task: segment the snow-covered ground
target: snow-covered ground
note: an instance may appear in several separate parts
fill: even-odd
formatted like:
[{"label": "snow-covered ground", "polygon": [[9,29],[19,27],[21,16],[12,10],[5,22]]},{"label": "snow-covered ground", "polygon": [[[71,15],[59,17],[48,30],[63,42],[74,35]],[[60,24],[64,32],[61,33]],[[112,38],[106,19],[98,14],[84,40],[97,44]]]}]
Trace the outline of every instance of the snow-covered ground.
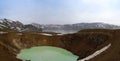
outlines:
[{"label": "snow-covered ground", "polygon": [[112,45],[110,44],[108,44],[108,45],[99,50],[92,54],[87,57],[84,58],[77,61],[84,61],[89,60],[100,54],[106,50]]}]

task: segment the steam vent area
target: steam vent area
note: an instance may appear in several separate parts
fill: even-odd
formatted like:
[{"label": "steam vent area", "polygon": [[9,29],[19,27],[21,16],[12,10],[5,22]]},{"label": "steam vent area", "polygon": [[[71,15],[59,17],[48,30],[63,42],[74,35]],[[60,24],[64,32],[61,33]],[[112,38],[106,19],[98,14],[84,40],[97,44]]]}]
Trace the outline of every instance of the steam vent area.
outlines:
[{"label": "steam vent area", "polygon": [[48,33],[44,33],[38,32],[34,33],[30,32],[14,32],[4,31],[0,31],[0,61],[120,61],[120,30],[118,29],[110,30],[112,29],[86,29],[79,31],[75,33],[67,34]]}]

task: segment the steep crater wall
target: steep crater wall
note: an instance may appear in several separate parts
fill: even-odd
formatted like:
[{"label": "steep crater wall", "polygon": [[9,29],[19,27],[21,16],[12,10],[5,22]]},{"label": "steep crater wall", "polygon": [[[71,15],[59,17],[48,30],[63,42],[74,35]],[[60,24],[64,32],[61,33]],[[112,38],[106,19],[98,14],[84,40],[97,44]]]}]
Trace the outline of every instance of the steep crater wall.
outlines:
[{"label": "steep crater wall", "polygon": [[11,33],[0,34],[0,44],[6,48],[11,54],[15,55],[20,52],[21,49],[30,48],[36,46],[54,46],[66,49],[70,51],[79,56],[79,59],[83,58],[93,53],[99,49],[103,47],[108,44],[109,41],[111,37],[108,33],[100,32],[80,32],[73,34],[69,34],[58,36],[59,35],[53,36],[48,36],[42,35],[38,33],[25,33],[9,32]]}]

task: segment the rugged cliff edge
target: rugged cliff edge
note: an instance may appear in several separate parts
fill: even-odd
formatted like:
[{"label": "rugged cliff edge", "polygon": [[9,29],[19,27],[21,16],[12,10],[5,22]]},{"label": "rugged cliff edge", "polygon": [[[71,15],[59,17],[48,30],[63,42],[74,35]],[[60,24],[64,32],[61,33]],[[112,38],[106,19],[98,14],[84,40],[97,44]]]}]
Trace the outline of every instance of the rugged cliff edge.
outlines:
[{"label": "rugged cliff edge", "polygon": [[21,61],[16,58],[16,54],[18,54],[19,53],[21,49],[29,48],[35,46],[54,46],[66,49],[70,51],[79,56],[79,59],[85,58],[86,57],[98,50],[102,48],[110,43],[111,43],[111,47],[104,52],[92,59],[89,61],[120,61],[120,46],[119,48],[120,44],[120,37],[119,39],[120,34],[120,30],[113,30],[97,29],[88,29],[84,30],[81,30],[80,32],[72,34],[58,35],[47,36],[40,33],[34,33],[24,32],[26,33],[18,32],[2,32],[0,35],[0,59],[3,61]]}]

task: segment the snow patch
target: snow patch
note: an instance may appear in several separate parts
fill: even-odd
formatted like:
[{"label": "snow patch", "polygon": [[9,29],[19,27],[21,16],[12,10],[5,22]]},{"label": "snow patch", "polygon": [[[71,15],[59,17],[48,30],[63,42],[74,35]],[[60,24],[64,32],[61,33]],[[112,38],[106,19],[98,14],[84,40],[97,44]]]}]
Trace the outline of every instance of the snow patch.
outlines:
[{"label": "snow patch", "polygon": [[4,23],[3,22],[0,18],[0,23]]},{"label": "snow patch", "polygon": [[97,51],[91,55],[88,56],[88,57],[78,60],[79,61],[84,61],[89,60],[100,54],[106,50],[112,45],[110,44],[108,44],[108,45]]},{"label": "snow patch", "polygon": [[20,27],[16,27],[16,28],[19,32],[21,29]]},{"label": "snow patch", "polygon": [[49,36],[54,36],[51,34],[43,33],[39,33],[42,35]]},{"label": "snow patch", "polygon": [[65,35],[63,34],[56,34],[59,35]]},{"label": "snow patch", "polygon": [[7,26],[0,24],[0,26],[5,27]]},{"label": "snow patch", "polygon": [[0,34],[5,34],[9,32],[6,32],[0,31]]}]

